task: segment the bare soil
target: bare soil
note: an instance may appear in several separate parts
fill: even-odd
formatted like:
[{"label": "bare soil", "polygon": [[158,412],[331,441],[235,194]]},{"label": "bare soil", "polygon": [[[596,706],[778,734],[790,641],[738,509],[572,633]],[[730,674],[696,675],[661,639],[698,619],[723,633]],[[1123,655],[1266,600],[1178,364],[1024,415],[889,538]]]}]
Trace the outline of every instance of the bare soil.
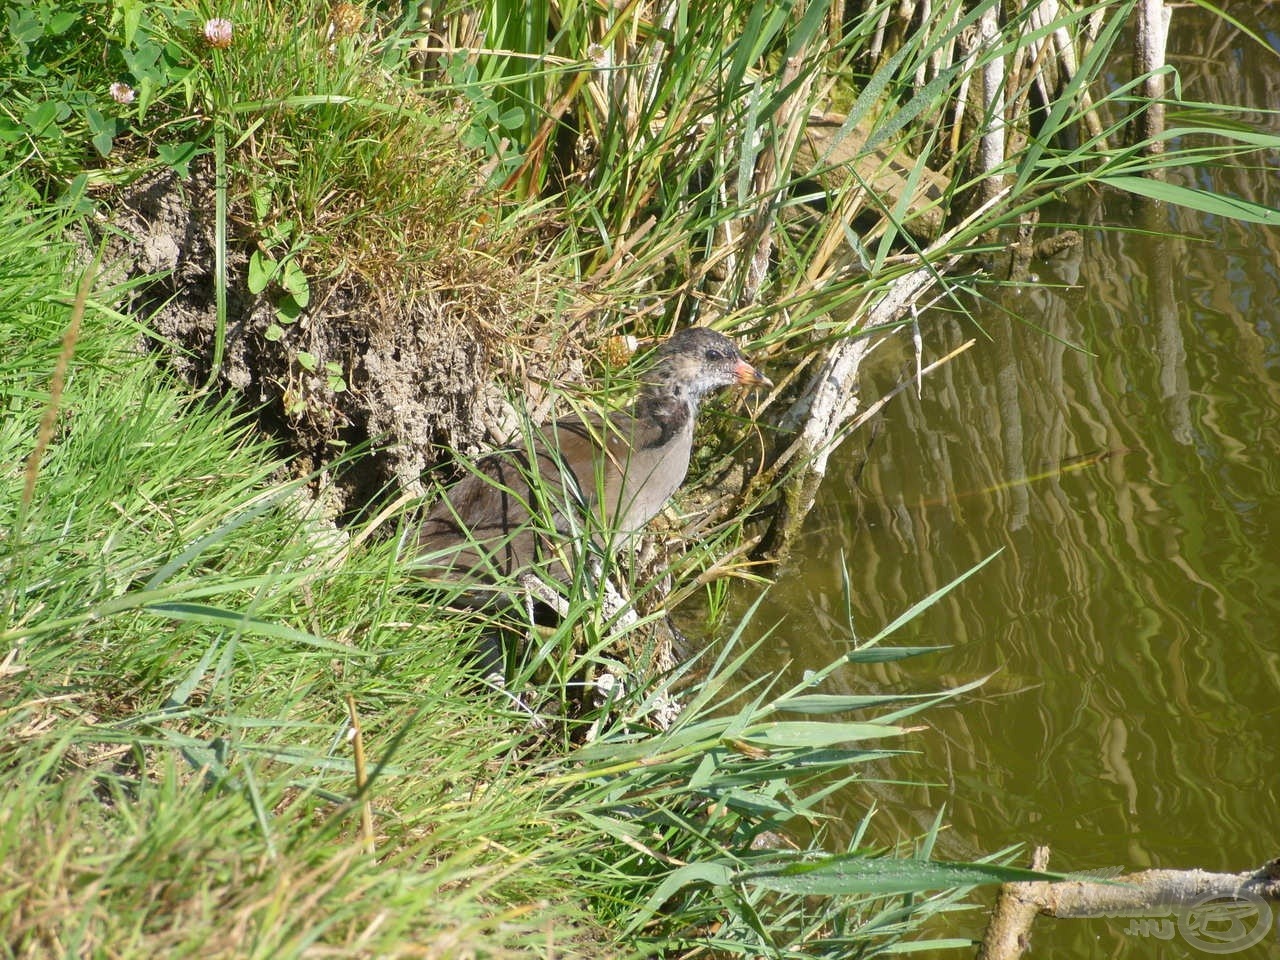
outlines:
[{"label": "bare soil", "polygon": [[[393,490],[420,490],[422,472],[448,459],[449,448],[475,455],[504,421],[501,382],[516,355],[523,372],[545,373],[554,358],[529,347],[530,310],[515,303],[521,284],[486,257],[467,275],[457,276],[456,260],[444,278],[428,264],[408,265],[394,290],[355,271],[312,281],[310,305],[277,341],[264,336],[276,319],[277,288],[251,296],[245,283],[252,244],[247,238],[228,237],[226,351],[214,385],[236,394],[259,415],[268,432],[285,440],[299,474],[326,468],[352,447],[368,442],[368,452],[341,462],[334,474],[341,511],[352,515]],[[208,380],[215,340],[213,173],[208,165],[184,181],[168,170],[123,189],[114,204],[110,256],[118,278],[140,282],[133,294],[133,311],[152,331],[147,348],[159,350],[174,372],[196,386]],[[315,363],[301,364],[299,353],[310,354]]]}]

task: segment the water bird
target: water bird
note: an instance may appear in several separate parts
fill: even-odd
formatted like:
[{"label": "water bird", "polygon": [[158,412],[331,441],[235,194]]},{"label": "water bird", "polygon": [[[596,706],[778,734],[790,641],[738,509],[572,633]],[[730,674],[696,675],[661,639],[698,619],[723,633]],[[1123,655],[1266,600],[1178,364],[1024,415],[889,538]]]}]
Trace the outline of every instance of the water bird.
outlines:
[{"label": "water bird", "polygon": [[509,448],[485,457],[425,515],[413,544],[416,570],[422,575],[496,584],[515,579],[527,588],[534,579],[568,582],[575,562],[565,550],[566,543],[595,542],[614,552],[655,516],[686,478],[691,456],[695,421],[703,399],[729,385],[772,387],[772,381],[747,361],[731,339],[705,326],[680,330],[658,347],[632,406],[609,414],[564,419],[530,430]]}]

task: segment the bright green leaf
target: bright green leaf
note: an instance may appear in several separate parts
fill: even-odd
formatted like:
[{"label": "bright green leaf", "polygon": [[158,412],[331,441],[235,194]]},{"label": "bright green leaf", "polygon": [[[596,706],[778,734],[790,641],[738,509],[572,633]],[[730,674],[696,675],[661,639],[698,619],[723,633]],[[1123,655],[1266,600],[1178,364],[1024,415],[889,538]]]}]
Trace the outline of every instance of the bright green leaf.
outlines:
[{"label": "bright green leaf", "polygon": [[181,142],[177,144],[157,144],[156,148],[159,159],[184,179],[190,176],[190,163],[199,155],[208,151],[199,149],[197,144],[193,142]]},{"label": "bright green leaf", "polygon": [[305,272],[295,259],[291,258],[284,262],[281,272],[281,285],[290,294],[300,307],[306,307],[309,302],[309,282]]},{"label": "bright green leaf", "polygon": [[67,10],[56,14],[47,22],[46,33],[51,36],[59,36],[71,28],[79,18],[79,11],[73,10]]},{"label": "bright green leaf", "polygon": [[1129,176],[1101,176],[1099,180],[1117,189],[1150,199],[1161,201],[1211,215],[1247,222],[1268,225],[1280,225],[1280,211],[1245,199],[1200,190],[1149,178]]},{"label": "bright green leaf", "polygon": [[252,189],[250,194],[254,210],[255,216],[259,221],[265,220],[271,209],[272,205],[272,195],[270,190],[265,187],[260,186]]},{"label": "bright green leaf", "polygon": [[8,20],[8,28],[10,35],[15,42],[24,47],[40,39],[43,34],[43,25],[30,10],[15,10],[10,8]]},{"label": "bright green leaf", "polygon": [[93,146],[102,157],[108,156],[112,149],[114,137],[113,131],[109,129],[105,129],[93,135],[92,140]]},{"label": "bright green leaf", "polygon": [[347,654],[351,651],[350,647],[316,635],[281,624],[244,615],[240,612],[196,603],[174,602],[149,605],[145,609],[174,619],[195,622],[204,622],[220,628],[231,628],[237,632],[271,637],[325,650]]},{"label": "bright green leaf", "polygon": [[262,293],[275,276],[279,266],[277,262],[259,250],[255,250],[251,255],[248,268],[247,287],[250,293],[254,295]]},{"label": "bright green leaf", "polygon": [[144,0],[121,0],[120,6],[123,10],[123,25],[124,43],[127,48],[134,45],[144,8]]},{"label": "bright green leaf", "polygon": [[86,108],[85,114],[87,126],[89,130],[92,134],[96,134],[104,130],[108,125],[108,121],[101,112],[95,107],[91,106]]},{"label": "bright green leaf", "polygon": [[267,230],[264,238],[266,243],[271,246],[282,245],[287,245],[294,232],[296,225],[294,220],[286,219],[270,225]]},{"label": "bright green leaf", "polygon": [[0,142],[13,143],[23,139],[25,134],[24,127],[15,121],[7,117],[0,116]]},{"label": "bright green leaf", "polygon": [[497,120],[498,126],[505,130],[516,130],[522,128],[525,122],[525,111],[519,107],[511,107],[501,113]]},{"label": "bright green leaf", "polygon": [[838,855],[807,862],[790,862],[770,868],[744,871],[735,880],[777,892],[810,896],[887,895],[929,891],[961,886],[1061,879],[1061,875],[1042,873],[1026,869],[979,863],[958,863],[852,855]]},{"label": "bright green leaf", "polygon": [[811,694],[798,696],[776,703],[777,709],[785,711],[812,714],[827,714],[890,705],[905,699],[917,699],[929,696],[928,694],[894,695],[857,695]]},{"label": "bright green leaf", "polygon": [[684,888],[692,884],[718,886],[727,886],[732,878],[731,870],[725,864],[709,862],[687,864],[673,871],[661,882],[635,916],[625,933],[631,934],[651,918],[671,898]]},{"label": "bright green leaf", "polygon": [[905,732],[899,727],[875,723],[847,723],[794,721],[759,725],[748,730],[745,736],[752,745],[787,748],[796,747],[821,747],[847,742],[901,735]]},{"label": "bright green leaf", "polygon": [[279,323],[286,325],[295,323],[301,315],[302,308],[293,296],[286,294],[280,300],[276,308],[275,314]]},{"label": "bright green leaf", "polygon": [[42,136],[55,121],[58,113],[59,104],[55,101],[47,100],[34,104],[25,111],[23,119],[25,125],[32,136]]}]

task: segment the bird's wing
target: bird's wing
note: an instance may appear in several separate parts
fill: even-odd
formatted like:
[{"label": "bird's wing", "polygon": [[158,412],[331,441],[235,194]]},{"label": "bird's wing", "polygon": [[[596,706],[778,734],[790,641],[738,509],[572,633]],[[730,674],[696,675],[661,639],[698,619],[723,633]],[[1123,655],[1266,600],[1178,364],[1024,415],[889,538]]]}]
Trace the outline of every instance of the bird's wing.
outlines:
[{"label": "bird's wing", "polygon": [[591,509],[596,519],[612,534],[629,534],[641,528],[662,506],[682,481],[687,470],[692,435],[690,430],[670,431],[660,424],[641,419],[628,412],[617,412],[608,417],[558,422],[554,427],[554,438],[548,437],[549,445],[558,448],[562,463],[570,469],[581,494],[581,502]]},{"label": "bird's wing", "polygon": [[[419,567],[449,575],[465,574],[487,580],[510,577],[535,565],[567,567],[563,537],[588,534],[591,541],[606,545],[617,535],[633,533],[655,514],[683,479],[688,461],[688,440],[674,454],[661,426],[642,422],[629,413],[619,412],[605,418],[596,416],[557,421],[535,432],[525,448],[496,452],[478,463],[473,474],[459,482],[429,511],[418,532]],[[672,456],[670,468],[664,470],[665,457]]]},{"label": "bird's wing", "polygon": [[469,573],[484,578],[509,577],[532,561],[537,553],[537,511],[534,506],[526,469],[514,451],[495,454],[476,464],[476,472],[455,484],[429,512],[418,531],[418,554],[425,568],[453,573]]},{"label": "bird's wing", "polygon": [[563,502],[590,509],[596,518],[606,524],[610,522],[628,462],[631,419],[622,413],[608,418],[593,416],[561,420],[547,426],[541,432],[537,450],[540,476],[554,479],[553,490],[563,496]]},{"label": "bird's wing", "polygon": [[533,432],[524,447],[495,452],[476,463],[473,474],[456,483],[428,513],[418,532],[418,555],[422,568],[449,574],[468,573],[481,578],[509,577],[539,562],[564,561],[555,534],[581,533],[586,526],[594,534],[609,518],[610,510],[599,511],[597,505],[615,503],[622,474],[601,455],[601,441],[617,433],[605,420],[562,420]]}]

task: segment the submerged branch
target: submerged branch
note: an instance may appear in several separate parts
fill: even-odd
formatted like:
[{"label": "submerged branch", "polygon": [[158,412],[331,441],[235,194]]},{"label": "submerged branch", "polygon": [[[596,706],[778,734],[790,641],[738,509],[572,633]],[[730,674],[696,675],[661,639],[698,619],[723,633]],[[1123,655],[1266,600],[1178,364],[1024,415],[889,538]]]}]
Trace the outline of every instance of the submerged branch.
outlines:
[{"label": "submerged branch", "polygon": [[[758,480],[770,484],[785,474],[793,463],[803,465],[784,485],[780,501],[761,549],[770,556],[781,556],[799,528],[801,521],[812,507],[832,453],[847,434],[860,403],[856,387],[861,363],[881,340],[863,336],[838,341],[829,350],[801,397],[783,419],[800,426],[791,442]],[[942,268],[921,267],[895,281],[867,313],[863,325],[864,329],[889,327],[925,296],[945,269],[950,269],[956,258],[950,258]]]},{"label": "submerged branch", "polygon": [[[1022,955],[1027,949],[1032,922],[1039,913],[1057,918],[1138,917],[1164,916],[1173,910],[1194,911],[1216,900],[1236,900],[1266,910],[1264,901],[1280,902],[1280,860],[1271,860],[1256,871],[1233,874],[1191,870],[1146,870],[1105,881],[1024,882],[1004,885],[977,957],[981,960],[1011,960]],[[1041,870],[1047,866],[1048,849],[1037,848],[1032,866]]]},{"label": "submerged branch", "polygon": [[[861,425],[880,405],[857,418],[860,400],[856,390],[861,363],[880,341],[863,334],[834,342],[799,398],[780,420],[783,430],[795,430],[791,441],[755,480],[754,487],[777,486],[782,491],[767,532],[756,555],[776,558],[785,553],[804,517],[812,507],[832,453],[856,426]],[[962,258],[958,253],[943,257],[939,263],[929,262],[929,256],[950,248],[953,238],[1006,199],[1008,187],[997,192],[925,252],[921,266],[890,283],[862,317],[861,330],[889,329],[914,307],[918,307],[927,294]],[[920,372],[925,374],[961,351],[956,351]]]},{"label": "submerged branch", "polygon": [[[978,960],[998,960],[1003,957],[1018,957],[1025,948],[1031,926],[1039,910],[1039,906],[1033,897],[1027,896],[1024,888],[1035,885],[1028,883],[1012,883],[1003,885],[992,914],[985,936],[978,953]],[[1047,846],[1039,846],[1034,850],[1030,868],[1042,872],[1048,869],[1050,850]]]}]

